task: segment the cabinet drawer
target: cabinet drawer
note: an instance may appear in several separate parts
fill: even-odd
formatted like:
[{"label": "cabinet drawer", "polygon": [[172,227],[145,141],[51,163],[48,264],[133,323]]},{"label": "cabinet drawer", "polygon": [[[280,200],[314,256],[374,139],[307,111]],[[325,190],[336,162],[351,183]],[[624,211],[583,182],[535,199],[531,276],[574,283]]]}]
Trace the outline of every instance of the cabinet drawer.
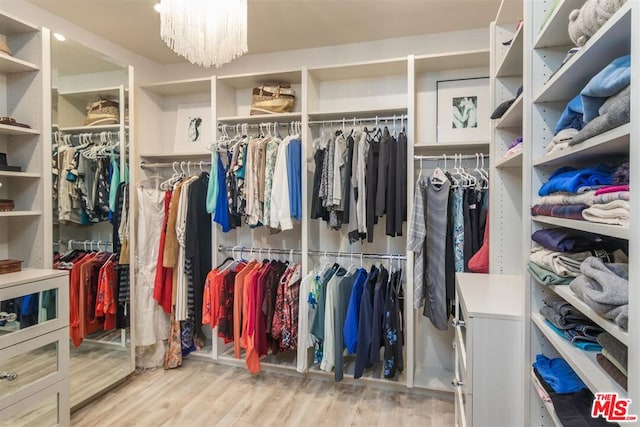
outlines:
[{"label": "cabinet drawer", "polygon": [[70,425],[70,413],[61,408],[69,408],[69,384],[68,380],[64,380],[44,389],[17,403],[5,409],[0,409],[0,420],[4,420],[2,425],[15,426],[19,425],[38,426],[56,426],[54,425],[66,426]]},{"label": "cabinet drawer", "polygon": [[68,328],[63,328],[57,331],[0,350],[0,372],[6,372],[16,376],[12,379],[0,379],[0,409],[4,409],[19,402],[40,390],[61,381],[67,377],[69,350]]},{"label": "cabinet drawer", "polygon": [[68,279],[66,275],[61,277],[50,278],[2,288],[0,290],[0,311],[6,313],[4,322],[0,322],[0,350],[16,344],[59,329],[67,326],[69,321],[68,302]]}]

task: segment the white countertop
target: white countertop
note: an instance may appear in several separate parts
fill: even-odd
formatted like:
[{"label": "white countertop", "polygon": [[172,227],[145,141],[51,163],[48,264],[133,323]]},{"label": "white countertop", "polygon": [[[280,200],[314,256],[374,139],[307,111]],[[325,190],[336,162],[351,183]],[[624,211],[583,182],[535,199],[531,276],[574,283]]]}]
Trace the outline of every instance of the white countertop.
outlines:
[{"label": "white countertop", "polygon": [[4,288],[23,284],[46,279],[59,277],[68,275],[68,271],[51,269],[38,269],[26,268],[19,272],[9,273],[0,275],[0,288]]},{"label": "white countertop", "polygon": [[524,281],[522,276],[516,275],[483,274],[469,273],[456,273],[456,289],[459,295],[460,302],[469,317],[503,318],[510,319],[522,319],[524,314]]}]

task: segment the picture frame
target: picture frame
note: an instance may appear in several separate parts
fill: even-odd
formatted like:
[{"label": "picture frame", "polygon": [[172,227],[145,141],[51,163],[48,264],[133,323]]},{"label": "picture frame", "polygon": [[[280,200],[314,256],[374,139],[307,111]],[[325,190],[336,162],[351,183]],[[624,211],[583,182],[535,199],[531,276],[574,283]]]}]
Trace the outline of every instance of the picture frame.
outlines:
[{"label": "picture frame", "polygon": [[174,146],[174,152],[193,153],[206,151],[208,146],[212,139],[211,128],[211,110],[209,104],[201,103],[203,104],[178,104]]},{"label": "picture frame", "polygon": [[464,79],[437,81],[436,88],[437,109],[436,120],[436,142],[440,144],[453,144],[486,143],[490,141],[490,120],[489,77],[477,77]]}]

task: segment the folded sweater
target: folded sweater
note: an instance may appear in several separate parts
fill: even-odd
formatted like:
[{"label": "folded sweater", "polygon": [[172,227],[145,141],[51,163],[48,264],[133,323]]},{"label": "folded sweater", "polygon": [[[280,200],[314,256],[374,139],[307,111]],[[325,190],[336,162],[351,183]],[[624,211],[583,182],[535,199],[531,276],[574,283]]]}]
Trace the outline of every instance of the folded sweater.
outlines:
[{"label": "folded sweater", "polygon": [[580,93],[582,102],[584,122],[587,123],[597,117],[599,114],[598,110],[608,98],[616,94],[629,85],[631,76],[631,62],[630,55],[625,55],[614,60],[590,80]]},{"label": "folded sweater", "polygon": [[624,200],[616,200],[603,204],[596,204],[582,211],[582,215],[584,219],[591,222],[608,224],[613,225],[628,226],[630,219],[630,206],[628,201]]},{"label": "folded sweater", "polygon": [[612,320],[622,328],[627,329],[628,323],[628,301],[629,295],[628,264],[620,263],[604,263],[601,259],[594,257],[589,257],[582,262],[580,269],[581,273],[570,285],[570,289],[591,308],[605,317]]},{"label": "folded sweater", "polygon": [[609,333],[605,331],[605,333],[598,335],[598,343],[602,345],[603,349],[606,349],[609,354],[618,361],[626,370],[628,365],[628,347]]},{"label": "folded sweater", "polygon": [[590,121],[569,141],[569,145],[575,145],[595,136],[630,122],[630,85],[627,88],[610,98],[611,104],[605,103],[606,109],[602,114],[594,118]]}]

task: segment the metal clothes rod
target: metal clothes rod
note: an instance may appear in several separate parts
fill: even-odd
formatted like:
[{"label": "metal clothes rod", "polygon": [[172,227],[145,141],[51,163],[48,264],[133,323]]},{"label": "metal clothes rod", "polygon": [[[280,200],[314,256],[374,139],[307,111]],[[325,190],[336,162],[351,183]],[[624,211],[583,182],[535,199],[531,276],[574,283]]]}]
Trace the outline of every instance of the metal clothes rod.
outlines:
[{"label": "metal clothes rod", "polygon": [[[379,259],[402,260],[406,260],[406,256],[402,255],[384,254],[360,253],[339,251],[319,251],[309,250],[307,254],[314,256],[323,256],[325,255],[335,257],[348,257],[352,256],[357,257],[361,257],[365,259]],[[246,251],[253,252],[260,251],[264,253],[281,254],[287,255],[291,253],[297,255],[302,255],[301,251],[296,249],[292,250],[271,248],[273,249],[265,248],[239,246],[231,247],[219,245],[217,250],[221,252],[238,251]]]},{"label": "metal clothes rod", "polygon": [[53,242],[53,245],[59,247],[63,246],[70,247],[68,246],[74,247],[73,246],[85,248],[90,249],[95,245],[99,250],[101,245],[106,248],[110,246],[112,247],[113,241],[93,240],[74,240],[72,239],[68,241],[59,241]]},{"label": "metal clothes rod", "polygon": [[371,117],[361,118],[355,117],[339,119],[329,120],[317,120],[308,122],[309,125],[326,124],[343,124],[348,125],[355,122],[359,123],[370,122],[379,122],[381,121],[386,122],[396,120],[406,120],[409,118],[405,113],[400,115],[392,116],[385,116]]},{"label": "metal clothes rod", "polygon": [[[456,155],[455,159],[458,160],[460,159],[465,160],[473,160],[481,157],[485,158],[489,158],[489,154],[477,153],[479,154],[467,155]],[[442,155],[433,156],[435,155],[414,155],[414,160],[444,160],[446,156]],[[454,155],[448,156],[447,154],[446,159],[449,160],[449,159],[454,160]]]},{"label": "metal clothes rod", "polygon": [[272,127],[275,125],[284,127],[288,127],[293,123],[301,123],[301,121],[293,121],[291,122],[272,122],[250,123],[228,124],[218,124],[218,129],[221,130],[223,129],[240,132],[244,129],[258,129],[268,127]]},{"label": "metal clothes rod", "polygon": [[197,167],[201,166],[211,166],[211,161],[193,162],[191,161],[187,162],[174,161],[176,162],[152,163],[142,162],[139,167],[142,169],[163,168],[176,166],[179,167],[182,162],[184,166],[193,166]]}]

